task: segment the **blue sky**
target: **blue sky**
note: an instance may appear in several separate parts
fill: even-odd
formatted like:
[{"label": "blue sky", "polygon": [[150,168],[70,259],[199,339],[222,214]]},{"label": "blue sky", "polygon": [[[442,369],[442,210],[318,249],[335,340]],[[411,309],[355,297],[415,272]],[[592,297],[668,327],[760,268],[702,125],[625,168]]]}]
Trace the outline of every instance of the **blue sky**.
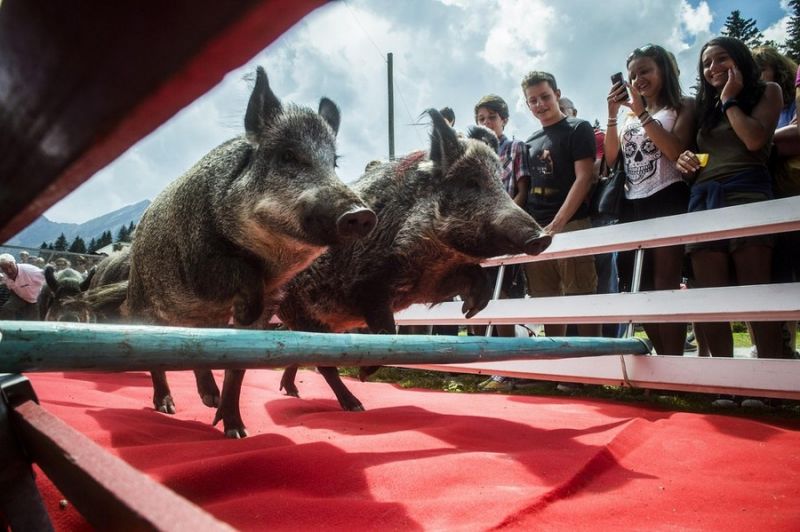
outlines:
[{"label": "blue sky", "polygon": [[79,223],[144,199],[151,199],[213,147],[242,132],[244,113],[256,64],[265,67],[274,91],[281,99],[316,108],[322,95],[331,98],[342,110],[342,122],[337,143],[341,157],[339,175],[346,183],[357,179],[368,161],[388,157],[386,74],[386,52],[394,53],[396,155],[427,147],[428,126],[417,119],[426,108],[450,105],[456,112],[456,128],[463,130],[473,123],[473,106],[484,94],[497,93],[507,99],[512,115],[505,133],[523,140],[539,127],[525,106],[518,83],[529,70],[545,70],[555,74],[563,94],[573,99],[582,119],[606,121],[605,99],[611,73],[624,69],[625,59],[632,49],[652,41],[674,52],[681,68],[683,90],[691,95],[700,46],[718,33],[732,9],[739,9],[744,17],[753,18],[766,36],[780,42],[785,39],[785,19],[788,8],[782,0],[558,0],[349,0],[330,3],[311,13],[245,65],[229,73],[224,81],[102,170],[45,214],[53,221]]}]

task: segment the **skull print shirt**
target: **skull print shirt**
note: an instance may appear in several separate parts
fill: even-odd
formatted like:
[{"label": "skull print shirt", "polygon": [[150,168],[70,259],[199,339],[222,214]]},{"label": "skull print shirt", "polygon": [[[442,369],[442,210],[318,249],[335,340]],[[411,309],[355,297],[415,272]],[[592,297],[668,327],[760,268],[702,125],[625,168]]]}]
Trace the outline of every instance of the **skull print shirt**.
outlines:
[{"label": "skull print shirt", "polygon": [[[638,199],[648,197],[677,181],[681,181],[682,177],[673,162],[667,159],[656,145],[647,135],[638,118],[631,113],[626,116],[620,132],[620,144],[624,159],[625,168],[628,184],[626,188],[626,199]],[[671,131],[677,119],[677,112],[672,109],[664,108],[653,114],[653,119],[659,123],[666,131]]]}]

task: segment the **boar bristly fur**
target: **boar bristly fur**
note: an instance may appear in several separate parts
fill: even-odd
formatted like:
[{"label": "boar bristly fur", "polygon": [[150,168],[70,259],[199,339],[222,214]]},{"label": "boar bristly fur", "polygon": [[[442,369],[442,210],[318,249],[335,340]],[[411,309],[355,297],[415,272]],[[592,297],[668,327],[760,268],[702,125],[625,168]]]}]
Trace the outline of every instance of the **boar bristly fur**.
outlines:
[{"label": "boar bristly fur", "polygon": [[[353,187],[376,211],[379,221],[374,231],[363,240],[335,245],[288,284],[286,296],[279,309],[278,315],[291,329],[322,332],[339,332],[365,326],[373,333],[395,333],[394,313],[414,303],[440,303],[461,295],[465,317],[472,317],[487,305],[492,291],[480,261],[497,255],[522,253],[537,254],[549,245],[551,237],[545,234],[531,216],[514,203],[501,184],[499,160],[493,149],[480,139],[459,139],[436,110],[428,110],[434,124],[429,153],[417,152],[399,160],[372,165]],[[344,386],[335,368],[319,368],[345,410],[363,410],[363,406]],[[297,371],[295,367],[286,369],[281,385],[290,396],[299,394],[293,380]]]},{"label": "boar bristly fur", "polygon": [[[283,104],[271,91],[264,69],[257,69],[255,86],[244,118],[246,133],[215,148],[152,202],[140,221],[132,248],[130,280],[127,303],[131,318],[140,322],[181,326],[226,327],[232,314],[236,327],[258,326],[270,318],[282,294],[283,285],[331,246],[366,236],[376,224],[375,213],[335,175],[335,142],[340,120],[338,108],[324,97],[317,112],[304,107]],[[222,420],[227,437],[241,437],[247,435],[239,411],[238,398],[244,371],[227,371],[221,397],[209,371],[197,384],[205,404],[219,404],[214,422]],[[174,405],[164,375],[154,371],[154,406],[164,412],[174,412]]]}]

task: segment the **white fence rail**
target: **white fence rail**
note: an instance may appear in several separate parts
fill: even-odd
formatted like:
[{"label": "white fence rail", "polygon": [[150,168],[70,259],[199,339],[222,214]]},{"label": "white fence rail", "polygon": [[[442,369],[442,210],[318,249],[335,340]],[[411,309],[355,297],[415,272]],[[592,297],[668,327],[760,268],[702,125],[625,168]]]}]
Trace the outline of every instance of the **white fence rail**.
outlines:
[{"label": "white fence rail", "polygon": [[[467,321],[460,312],[461,303],[455,302],[435,306],[415,305],[395,315],[399,325],[468,324],[626,323],[716,321],[767,321],[800,320],[800,282],[751,286],[578,296],[493,300],[482,312]],[[412,366],[426,369],[480,373],[546,380],[621,385],[650,388],[800,399],[800,360],[639,356],[621,354],[617,356],[550,361],[526,361],[448,365]],[[510,264],[619,251],[634,250],[735,237],[800,230],[800,197],[796,197],[555,235],[550,249],[535,258],[523,255],[500,257],[486,261],[485,265]]]}]

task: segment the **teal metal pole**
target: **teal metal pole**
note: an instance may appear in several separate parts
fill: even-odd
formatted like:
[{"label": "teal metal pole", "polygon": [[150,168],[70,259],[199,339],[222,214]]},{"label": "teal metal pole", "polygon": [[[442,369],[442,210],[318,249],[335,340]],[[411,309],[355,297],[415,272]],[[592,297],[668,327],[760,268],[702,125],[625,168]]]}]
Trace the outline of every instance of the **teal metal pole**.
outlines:
[{"label": "teal metal pole", "polygon": [[530,359],[553,359],[620,354],[645,354],[649,352],[645,343],[635,338],[624,339],[567,337],[501,338],[406,335],[334,334],[232,329],[214,329],[45,322],[0,321],[0,373],[84,370],[101,371],[275,368],[294,364],[340,366],[438,364]]}]

